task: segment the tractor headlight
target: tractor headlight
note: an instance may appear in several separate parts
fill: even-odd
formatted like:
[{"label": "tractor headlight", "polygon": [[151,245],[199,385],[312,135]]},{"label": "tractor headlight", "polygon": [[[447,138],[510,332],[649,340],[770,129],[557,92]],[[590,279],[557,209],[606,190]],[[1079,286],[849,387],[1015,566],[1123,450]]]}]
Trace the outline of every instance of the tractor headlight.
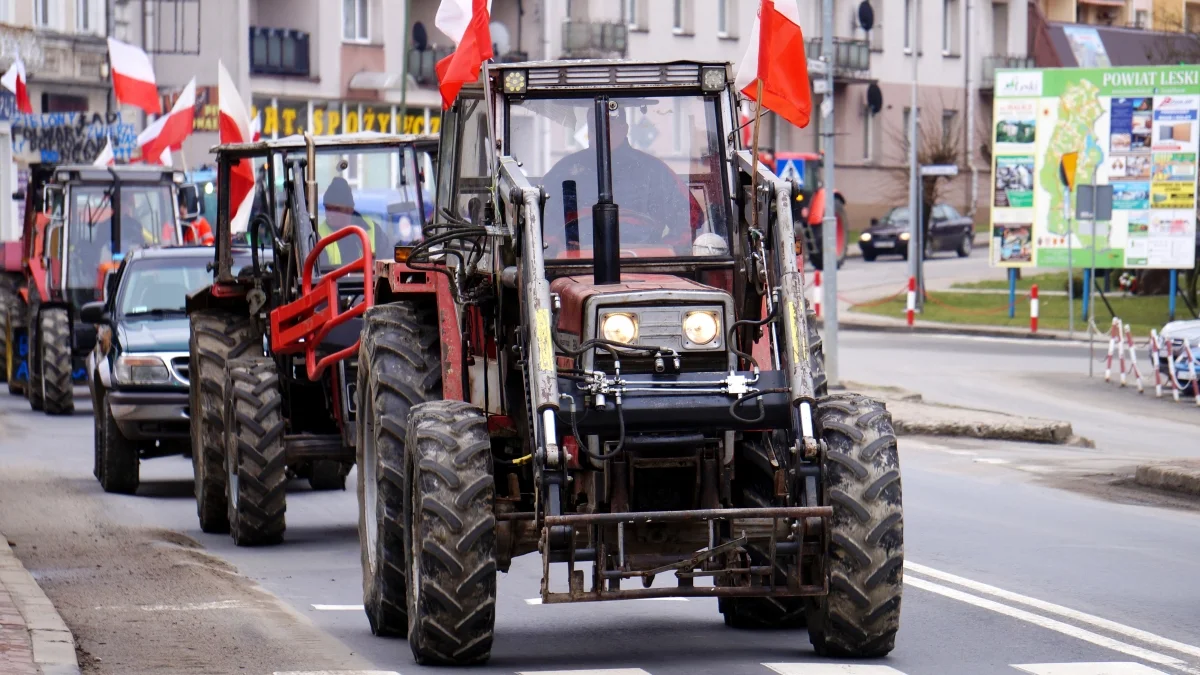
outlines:
[{"label": "tractor headlight", "polygon": [[716,314],[709,311],[692,311],[685,315],[682,327],[685,336],[692,343],[698,345],[706,345],[714,341],[720,333],[720,323]]},{"label": "tractor headlight", "polygon": [[170,374],[166,365],[163,360],[155,356],[129,354],[120,356],[117,360],[114,374],[117,380],[124,384],[142,385],[165,384],[170,382]]},{"label": "tractor headlight", "polygon": [[601,333],[604,339],[623,344],[633,344],[638,338],[638,324],[636,316],[626,313],[612,313],[604,316],[601,325]]}]

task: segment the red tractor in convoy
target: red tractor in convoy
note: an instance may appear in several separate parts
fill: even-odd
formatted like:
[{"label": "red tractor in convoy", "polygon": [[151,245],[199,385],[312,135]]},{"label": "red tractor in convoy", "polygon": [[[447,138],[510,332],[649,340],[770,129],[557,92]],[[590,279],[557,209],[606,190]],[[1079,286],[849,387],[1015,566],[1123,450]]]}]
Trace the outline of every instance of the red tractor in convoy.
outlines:
[{"label": "red tractor in convoy", "polygon": [[[807,258],[816,270],[823,269],[823,241],[822,236],[826,194],[823,185],[823,155],[816,153],[801,153],[781,152],[772,155],[764,153],[763,162],[782,179],[790,182],[794,185],[792,203],[793,219],[797,227],[797,239],[807,254]],[[845,262],[849,248],[847,229],[849,225],[845,210],[845,200],[841,192],[835,189],[834,194],[837,223],[837,263],[839,267]]]},{"label": "red tractor in convoy", "polygon": [[899,624],[903,565],[903,514],[898,450],[890,415],[881,403],[857,394],[826,392],[822,348],[797,264],[792,185],[755,162],[730,133],[736,95],[727,63],[575,61],[489,65],[479,86],[466,87],[442,119],[435,218],[421,243],[395,246],[392,258],[377,261],[358,354],[357,457],[365,611],[376,635],[406,635],[418,664],[467,665],[489,660],[496,614],[498,574],[524,553],[540,557],[542,604],[666,597],[715,597],[728,626],[752,629],[804,625],[818,654],[856,658],[879,657],[892,651]]},{"label": "red tractor in convoy", "polygon": [[95,326],[81,321],[78,313],[83,304],[104,298],[107,274],[124,253],[138,247],[177,244],[184,240],[178,205],[180,191],[186,189],[183,172],[151,166],[34,165],[30,170],[21,240],[4,244],[4,269],[0,277],[0,344],[4,358],[0,371],[12,394],[24,393],[33,409],[52,414],[67,414],[74,410],[73,385],[87,381],[84,360],[96,342]]}]

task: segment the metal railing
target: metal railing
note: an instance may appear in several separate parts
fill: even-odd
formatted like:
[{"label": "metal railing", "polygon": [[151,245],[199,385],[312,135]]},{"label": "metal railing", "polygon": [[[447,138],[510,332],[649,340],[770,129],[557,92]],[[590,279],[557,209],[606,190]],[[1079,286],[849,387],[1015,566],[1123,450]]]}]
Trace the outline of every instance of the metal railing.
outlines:
[{"label": "metal railing", "polygon": [[252,74],[272,75],[309,76],[311,72],[310,61],[310,33],[291,29],[251,26],[249,31],[250,49],[250,70]]},{"label": "metal railing", "polygon": [[[832,62],[835,78],[850,78],[867,76],[870,70],[871,50],[870,41],[863,39],[841,38],[835,36]],[[819,60],[823,53],[823,43],[821,38],[811,38],[806,41],[806,56],[810,62]]]},{"label": "metal railing", "polygon": [[562,57],[567,59],[580,58],[624,57],[627,49],[628,26],[623,22],[606,22],[565,19],[562,25]]},{"label": "metal railing", "polygon": [[437,80],[435,68],[437,62],[454,51],[453,47],[432,47],[424,49],[410,49],[407,55],[407,71],[418,86],[436,86]]},{"label": "metal railing", "polygon": [[993,88],[995,83],[995,70],[1000,69],[1016,69],[1033,68],[1035,64],[1034,58],[1029,56],[997,55],[985,56],[982,62],[982,71],[980,83],[981,88],[988,89]]}]

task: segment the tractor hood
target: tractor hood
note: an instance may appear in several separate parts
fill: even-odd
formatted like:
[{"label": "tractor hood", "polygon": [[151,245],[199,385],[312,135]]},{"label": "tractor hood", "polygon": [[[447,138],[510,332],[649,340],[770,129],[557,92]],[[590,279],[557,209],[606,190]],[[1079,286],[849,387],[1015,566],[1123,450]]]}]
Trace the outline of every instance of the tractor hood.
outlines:
[{"label": "tractor hood", "polygon": [[178,318],[140,318],[133,320],[123,320],[119,322],[117,329],[119,344],[124,352],[187,352],[189,348],[189,322],[185,315]]},{"label": "tractor hood", "polygon": [[711,300],[716,293],[724,295],[724,291],[687,279],[670,275],[650,274],[622,274],[620,283],[599,285],[595,284],[591,275],[556,278],[551,284],[551,292],[560,296],[561,304],[557,327],[562,332],[579,335],[584,323],[584,310],[591,300],[619,299],[628,304],[637,304],[643,295],[647,301],[663,304],[664,299],[677,300],[679,304],[690,304],[697,301]]}]

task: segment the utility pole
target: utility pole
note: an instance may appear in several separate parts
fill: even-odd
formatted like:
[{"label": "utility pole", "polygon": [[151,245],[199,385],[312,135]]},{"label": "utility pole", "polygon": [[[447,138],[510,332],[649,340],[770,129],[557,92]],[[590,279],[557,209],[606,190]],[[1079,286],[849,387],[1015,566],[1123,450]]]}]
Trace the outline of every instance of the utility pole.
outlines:
[{"label": "utility pole", "polygon": [[821,132],[824,139],[824,152],[823,156],[825,208],[822,229],[823,296],[824,326],[824,349],[827,380],[831,388],[839,383],[838,357],[837,267],[838,263],[836,202],[834,198],[835,182],[834,77],[835,64],[834,51],[834,0],[823,0],[822,59],[825,64],[825,91],[821,105]]},{"label": "utility pole", "polygon": [[[909,124],[910,182],[909,208],[910,214],[910,236],[908,245],[910,277],[917,278],[920,261],[919,257],[923,254],[920,243],[923,226],[919,204],[920,177],[918,157],[918,57],[920,50],[919,22],[918,18],[919,0],[907,0],[910,11],[909,22],[909,44],[912,61],[911,103]],[[921,289],[918,289],[918,301],[921,297]]]}]

